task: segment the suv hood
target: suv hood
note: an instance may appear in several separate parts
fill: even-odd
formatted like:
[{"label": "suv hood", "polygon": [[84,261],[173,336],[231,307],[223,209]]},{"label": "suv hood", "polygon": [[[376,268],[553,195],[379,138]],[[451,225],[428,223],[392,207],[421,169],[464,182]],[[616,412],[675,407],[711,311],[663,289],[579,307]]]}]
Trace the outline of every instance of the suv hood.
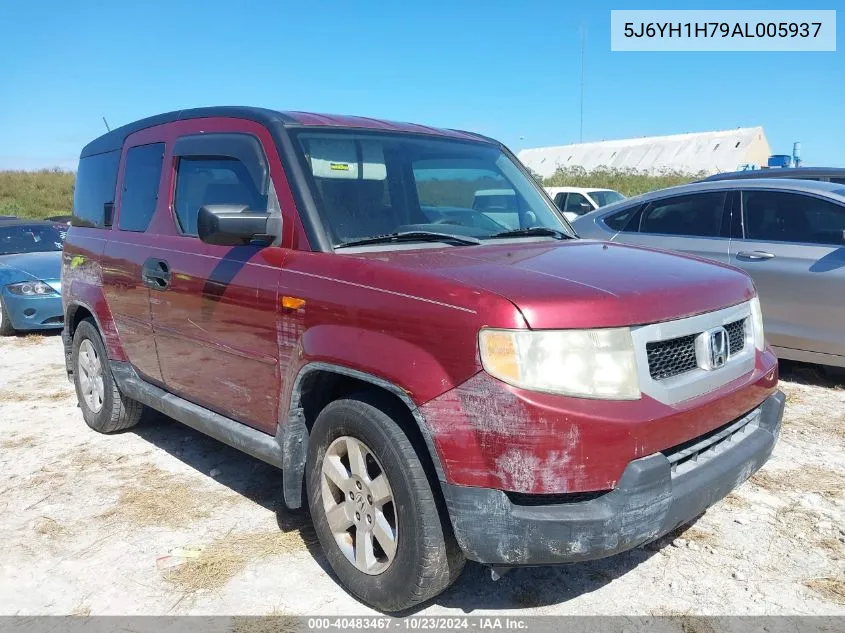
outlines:
[{"label": "suv hood", "polygon": [[564,242],[527,242],[430,250],[380,251],[357,255],[424,274],[449,279],[505,297],[519,308],[530,327],[539,329],[558,328],[613,327],[666,321],[727,307],[751,299],[755,292],[750,278],[737,269],[692,257],[643,248],[585,240]]}]

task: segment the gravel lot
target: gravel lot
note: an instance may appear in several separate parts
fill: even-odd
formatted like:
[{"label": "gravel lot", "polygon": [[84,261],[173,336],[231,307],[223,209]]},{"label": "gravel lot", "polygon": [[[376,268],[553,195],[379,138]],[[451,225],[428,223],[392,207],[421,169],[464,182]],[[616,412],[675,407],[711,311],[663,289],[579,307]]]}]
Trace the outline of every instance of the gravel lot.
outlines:
[{"label": "gravel lot", "polygon": [[[343,591],[329,574],[306,515],[281,508],[281,472],[161,416],[150,415],[134,430],[114,436],[98,435],[85,426],[64,371],[60,336],[31,335],[0,339],[0,557],[0,614],[364,614],[372,612]],[[782,386],[788,395],[785,428],[772,460],[761,472],[687,528],[657,542],[605,561],[561,567],[515,570],[496,583],[482,566],[469,565],[457,585],[422,610],[431,614],[623,614],[628,615],[845,614],[845,384],[824,377],[808,366],[787,367]]]}]

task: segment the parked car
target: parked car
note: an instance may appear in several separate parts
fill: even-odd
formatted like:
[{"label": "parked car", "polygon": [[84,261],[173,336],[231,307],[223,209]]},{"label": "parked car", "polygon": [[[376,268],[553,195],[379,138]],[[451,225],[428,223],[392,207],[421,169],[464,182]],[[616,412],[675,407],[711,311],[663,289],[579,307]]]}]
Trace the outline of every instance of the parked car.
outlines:
[{"label": "parked car", "polygon": [[732,179],[785,178],[831,182],[845,186],[845,168],[807,167],[800,167],[796,168],[771,168],[720,173],[711,175],[700,182],[717,181]]},{"label": "parked car", "polygon": [[698,183],[652,192],[579,218],[573,225],[580,236],[685,252],[740,267],[751,275],[758,290],[766,320],[766,332],[779,358],[845,367],[845,328],[834,315],[845,306],[841,291],[845,277],[845,186],[831,183],[784,179],[751,179]]},{"label": "parked car", "polygon": [[61,234],[51,222],[15,219],[0,219],[0,335],[11,335],[17,331],[61,328],[63,324],[60,281],[62,240]]},{"label": "parked car", "polygon": [[472,207],[474,211],[479,211],[487,217],[501,225],[503,229],[508,228],[520,228],[519,198],[513,189],[483,189],[475,192]]},{"label": "parked car", "polygon": [[625,199],[621,193],[610,189],[600,189],[569,187],[545,187],[546,192],[553,200],[555,204],[563,213],[567,220],[572,221],[585,214],[612,203]]},{"label": "parked car", "polygon": [[[655,539],[697,516],[755,472],[768,459],[778,434],[785,397],[777,389],[777,359],[765,344],[759,305],[750,279],[740,271],[683,256],[579,240],[525,169],[503,145],[477,134],[362,118],[222,106],[175,112],[132,123],[94,140],[82,150],[63,268],[66,360],[84,419],[92,429],[109,433],[134,426],[146,405],[282,469],[284,501],[290,509],[308,505],[326,559],[343,585],[364,602],[384,611],[396,612],[435,596],[458,578],[466,558],[488,565],[498,574],[514,566],[581,561],[605,557]],[[506,230],[473,208],[471,186],[493,180],[517,193],[519,228]]]}]

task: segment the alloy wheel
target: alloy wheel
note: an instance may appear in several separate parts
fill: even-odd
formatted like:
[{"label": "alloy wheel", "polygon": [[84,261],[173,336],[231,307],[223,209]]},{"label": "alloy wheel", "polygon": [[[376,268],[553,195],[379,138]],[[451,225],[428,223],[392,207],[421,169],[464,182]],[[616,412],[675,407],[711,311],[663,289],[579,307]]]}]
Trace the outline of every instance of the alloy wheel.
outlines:
[{"label": "alloy wheel", "polygon": [[77,368],[82,396],[88,408],[95,414],[102,409],[104,397],[104,385],[101,360],[93,344],[86,338],[80,345],[78,352]]},{"label": "alloy wheel", "polygon": [[323,507],[329,527],[339,548],[350,562],[360,571],[369,575],[376,575],[385,571],[395,558],[398,541],[398,524],[393,494],[385,471],[368,446],[356,438],[343,436],[334,440],[329,446],[322,462],[321,473],[321,483]]}]

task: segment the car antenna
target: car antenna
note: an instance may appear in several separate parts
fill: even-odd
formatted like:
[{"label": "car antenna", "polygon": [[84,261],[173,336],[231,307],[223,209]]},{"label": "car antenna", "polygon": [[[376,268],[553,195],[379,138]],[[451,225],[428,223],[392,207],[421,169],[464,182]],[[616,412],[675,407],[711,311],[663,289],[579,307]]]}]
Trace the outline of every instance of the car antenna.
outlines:
[{"label": "car antenna", "polygon": [[111,130],[106,120],[105,116],[102,116],[102,119],[106,127],[108,132],[112,131]]}]

